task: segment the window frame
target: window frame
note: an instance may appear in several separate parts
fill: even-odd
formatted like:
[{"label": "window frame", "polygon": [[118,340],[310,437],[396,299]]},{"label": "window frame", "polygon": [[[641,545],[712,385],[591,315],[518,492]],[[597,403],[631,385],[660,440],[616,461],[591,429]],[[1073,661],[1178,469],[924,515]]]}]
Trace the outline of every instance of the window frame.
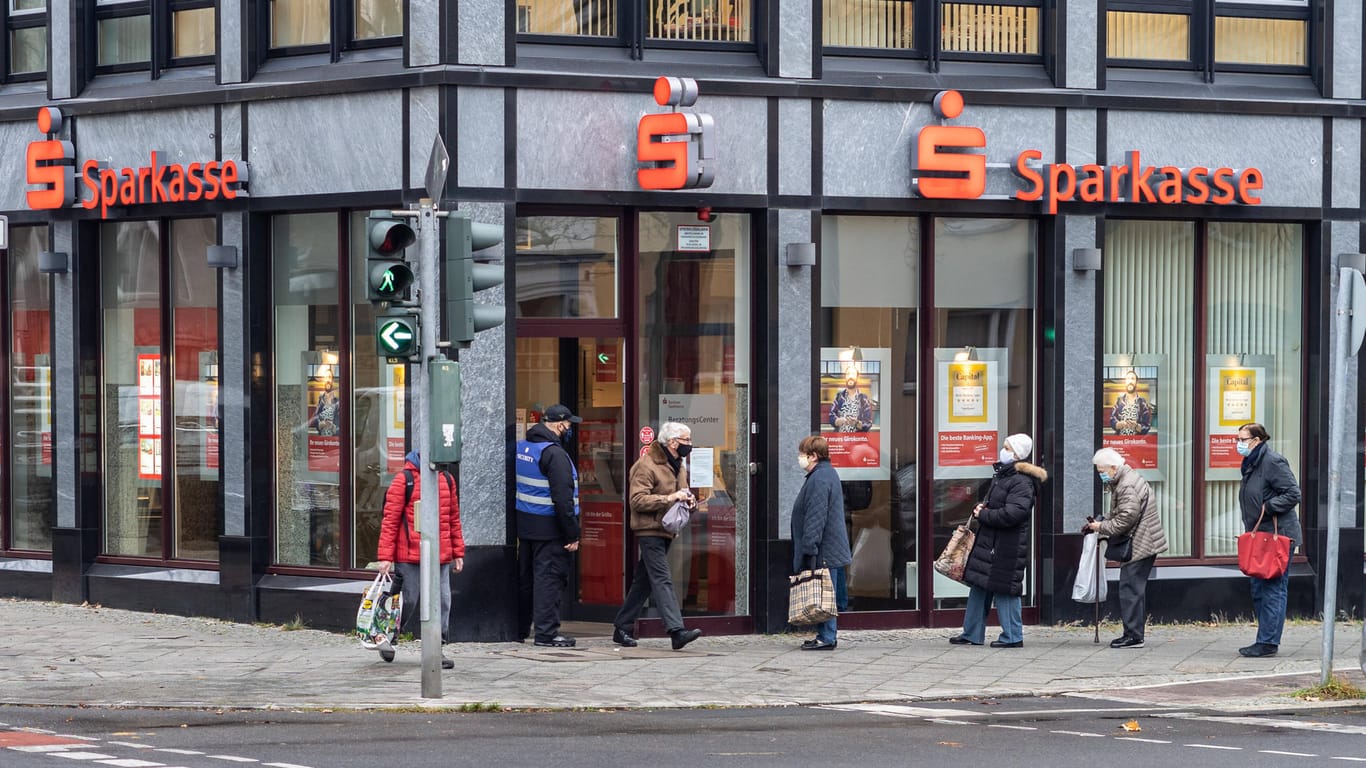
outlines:
[{"label": "window frame", "polygon": [[[930,72],[938,72],[941,61],[983,61],[1008,63],[1040,64],[1045,61],[1052,40],[1048,20],[1052,12],[1049,6],[1041,0],[981,0],[977,2],[962,0],[901,0],[915,3],[912,10],[912,36],[915,47],[907,49],[895,49],[871,47],[822,45],[822,54],[833,56],[868,57],[926,60]],[[1038,54],[1002,53],[987,53],[943,50],[943,21],[945,4],[958,5],[984,5],[1031,8],[1038,9],[1040,50]],[[818,13],[818,23],[822,23],[823,13]],[[823,27],[817,34],[823,41]],[[818,7],[823,11],[825,0]]]},{"label": "window frame", "polygon": [[408,17],[408,3],[402,2],[404,33],[385,37],[356,39],[354,17],[356,0],[328,0],[329,41],[325,43],[287,46],[272,46],[272,7],[274,0],[266,0],[257,4],[257,23],[260,48],[267,59],[297,56],[327,54],[332,64],[340,61],[344,53],[349,51],[395,47],[405,45]]},{"label": "window frame", "polygon": [[42,8],[21,10],[14,9],[15,0],[6,0],[3,7],[5,18],[5,27],[4,34],[0,36],[0,82],[8,83],[35,82],[45,81],[51,65],[51,51],[48,34],[44,34],[45,46],[45,67],[41,70],[32,72],[16,73],[12,71],[13,35],[17,30],[40,27],[46,30],[49,24],[47,6],[45,2]]},{"label": "window frame", "polygon": [[[537,44],[608,47],[630,49],[632,59],[643,59],[645,50],[695,50],[753,52],[758,49],[757,41],[761,27],[759,19],[767,18],[770,0],[751,0],[751,18],[750,39],[746,42],[672,39],[647,37],[648,14],[644,3],[633,0],[617,0],[616,19],[618,34],[614,37],[574,35],[552,35],[514,32],[518,44]],[[513,24],[518,23],[514,15]],[[513,3],[514,14],[517,6]]]},{"label": "window frame", "polygon": [[[1183,61],[1110,57],[1107,49],[1103,55],[1106,68],[1162,69],[1200,72],[1205,82],[1213,82],[1217,73],[1241,73],[1310,75],[1316,53],[1315,38],[1316,20],[1307,1],[1301,5],[1242,2],[1231,0],[1106,0],[1100,16],[1101,27],[1100,40],[1107,41],[1109,11],[1180,14],[1189,17],[1189,57]],[[1302,20],[1305,24],[1305,65],[1283,65],[1219,63],[1215,60],[1217,19],[1221,17],[1236,18]]]},{"label": "window frame", "polygon": [[[164,67],[211,65],[215,63],[217,55],[217,37],[219,20],[216,0],[160,0],[166,4],[166,10],[161,30],[157,29],[158,14],[153,15],[153,35],[161,40],[166,55]],[[214,9],[215,53],[207,55],[179,57],[175,56],[175,13],[201,9]],[[153,0],[156,4],[159,0]]]},{"label": "window frame", "polygon": [[[217,59],[217,30],[219,21],[214,0],[96,0],[88,29],[86,49],[95,76],[148,71],[152,80],[159,79],[165,69],[180,67],[214,65]],[[119,18],[126,18],[144,15],[149,18],[149,59],[144,61],[107,65],[99,65],[99,26],[101,22]],[[215,8],[215,49],[212,55],[181,57],[174,56],[174,13],[203,8]]]}]

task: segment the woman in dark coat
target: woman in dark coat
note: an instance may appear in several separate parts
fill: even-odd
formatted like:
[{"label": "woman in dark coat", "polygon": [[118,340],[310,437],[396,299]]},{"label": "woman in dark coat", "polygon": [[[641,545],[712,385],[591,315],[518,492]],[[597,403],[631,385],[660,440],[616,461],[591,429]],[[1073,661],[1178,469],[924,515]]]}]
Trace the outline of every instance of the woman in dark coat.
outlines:
[{"label": "woman in dark coat", "polygon": [[[847,611],[847,570],[852,558],[844,512],[844,498],[840,479],[829,459],[828,442],[823,436],[807,436],[798,446],[798,462],[806,477],[795,501],[791,521],[794,572],[828,567],[835,587],[837,611]],[[837,644],[836,617],[816,626],[816,638],[803,642],[801,650],[833,650]]]},{"label": "woman in dark coat", "polygon": [[[1236,448],[1243,458],[1241,466],[1242,478],[1239,495],[1239,503],[1245,530],[1276,531],[1292,540],[1291,554],[1301,541],[1301,528],[1295,509],[1301,499],[1301,491],[1286,459],[1267,445],[1270,437],[1264,426],[1258,423],[1249,423],[1239,427]],[[1285,573],[1273,579],[1250,577],[1253,606],[1258,622],[1257,639],[1253,644],[1239,649],[1241,655],[1247,657],[1274,656],[1278,651],[1286,612],[1289,572],[1288,567]]]},{"label": "woman in dark coat", "polygon": [[1039,483],[1047,479],[1046,471],[1024,460],[1032,454],[1032,439],[1026,434],[1015,434],[1005,439],[986,498],[974,508],[973,516],[979,522],[975,542],[965,567],[964,580],[970,587],[962,634],[948,639],[951,644],[981,645],[985,640],[985,624],[994,601],[1002,629],[1000,637],[989,644],[994,648],[1017,648],[1023,646],[1022,627],[1022,597],[1030,547],[1029,526]]}]

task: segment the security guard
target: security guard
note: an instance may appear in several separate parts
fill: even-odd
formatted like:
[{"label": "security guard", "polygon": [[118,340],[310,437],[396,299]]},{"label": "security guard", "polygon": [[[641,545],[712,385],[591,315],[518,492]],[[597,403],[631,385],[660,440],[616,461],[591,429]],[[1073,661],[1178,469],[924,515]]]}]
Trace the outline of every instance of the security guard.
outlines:
[{"label": "security guard", "polygon": [[570,440],[573,425],[583,421],[564,405],[556,404],[545,411],[542,421],[527,430],[526,439],[517,443],[515,467],[516,479],[516,512],[519,543],[519,633],[523,639],[534,618],[534,644],[543,647],[573,647],[576,639],[559,634],[561,596],[567,585],[572,559],[570,553],[578,551],[580,534],[577,469],[562,444]]}]

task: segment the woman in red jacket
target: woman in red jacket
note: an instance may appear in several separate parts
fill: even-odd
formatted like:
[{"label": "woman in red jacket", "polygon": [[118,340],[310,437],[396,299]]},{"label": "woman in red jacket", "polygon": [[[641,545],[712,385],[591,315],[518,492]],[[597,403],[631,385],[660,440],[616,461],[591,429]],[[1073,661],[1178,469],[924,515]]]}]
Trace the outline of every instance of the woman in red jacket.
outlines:
[{"label": "woman in red jacket", "polygon": [[[377,551],[378,565],[382,573],[387,573],[396,565],[402,580],[404,625],[410,625],[410,618],[417,615],[421,596],[420,569],[420,536],[417,532],[417,503],[421,498],[419,454],[415,451],[407,454],[404,470],[396,475],[387,490]],[[462,572],[465,549],[460,520],[457,486],[449,472],[438,472],[440,515],[440,569],[442,642],[445,642],[450,620],[452,565],[455,572]],[[380,653],[385,662],[393,662],[393,649],[381,649]],[[453,669],[453,661],[442,655],[443,669]]]}]

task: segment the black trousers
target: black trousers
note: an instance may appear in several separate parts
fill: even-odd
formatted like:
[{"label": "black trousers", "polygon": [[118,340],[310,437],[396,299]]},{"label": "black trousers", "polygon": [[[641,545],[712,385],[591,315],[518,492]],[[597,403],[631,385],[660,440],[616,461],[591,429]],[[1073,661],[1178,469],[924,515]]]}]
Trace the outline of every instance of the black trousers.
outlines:
[{"label": "black trousers", "polygon": [[518,555],[519,573],[519,620],[518,637],[525,638],[529,627],[534,624],[535,640],[548,641],[559,635],[561,599],[567,585],[571,560],[570,554],[559,541],[520,539]]},{"label": "black trousers", "polygon": [[1121,565],[1118,588],[1118,599],[1121,617],[1124,628],[1124,635],[1140,640],[1144,640],[1146,619],[1146,605],[1145,596],[1147,583],[1154,566],[1156,554],[1139,560],[1134,560]]},{"label": "black trousers", "polygon": [[642,536],[638,538],[640,558],[636,566],[630,588],[623,604],[614,620],[616,630],[634,634],[636,621],[643,609],[647,598],[652,599],[654,606],[659,612],[666,630],[671,633],[684,628],[678,600],[675,593],[668,558],[668,552],[672,539],[655,536]]}]

